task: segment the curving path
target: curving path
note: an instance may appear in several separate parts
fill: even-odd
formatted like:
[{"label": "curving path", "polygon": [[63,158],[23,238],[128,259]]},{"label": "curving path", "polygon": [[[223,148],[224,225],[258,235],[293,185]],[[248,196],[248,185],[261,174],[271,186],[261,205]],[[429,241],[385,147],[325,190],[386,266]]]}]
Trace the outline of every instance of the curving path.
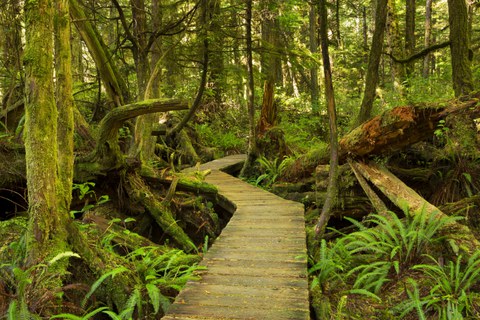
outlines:
[{"label": "curving path", "polygon": [[286,200],[242,181],[221,171],[225,169],[241,165],[245,159],[245,155],[235,155],[210,162],[201,166],[200,170],[212,169],[211,173],[206,177],[206,181],[217,186],[220,195],[226,198],[236,209],[232,218],[205,256],[201,264],[208,268],[201,273],[202,280],[190,281],[177,297],[163,320],[179,319],[184,320],[245,319],[298,320],[309,319],[309,306],[304,215],[304,209],[302,204]]}]

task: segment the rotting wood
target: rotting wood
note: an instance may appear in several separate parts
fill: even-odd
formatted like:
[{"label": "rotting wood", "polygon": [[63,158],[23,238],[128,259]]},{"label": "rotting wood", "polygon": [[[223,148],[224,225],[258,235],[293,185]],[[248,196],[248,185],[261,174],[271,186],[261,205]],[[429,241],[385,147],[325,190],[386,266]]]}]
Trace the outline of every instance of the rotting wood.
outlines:
[{"label": "rotting wood", "polygon": [[354,162],[349,159],[348,162],[350,166],[360,185],[369,199],[375,209],[377,213],[388,218],[390,216],[385,213],[389,210],[386,205],[369,185],[359,171],[357,167],[357,163]]},{"label": "rotting wood", "polygon": [[432,137],[439,121],[444,119],[449,115],[463,113],[468,113],[471,118],[477,118],[480,114],[480,91],[471,95],[440,103],[424,105],[404,106],[397,107],[387,111],[365,122],[340,139],[341,157],[345,157],[348,154],[363,157],[370,155],[384,154],[399,150],[415,143]]},{"label": "rotting wood", "polygon": [[[356,167],[361,174],[370,181],[396,205],[403,210],[407,209],[407,214],[414,215],[424,212],[428,215],[437,214],[442,218],[448,216],[423,198],[415,191],[409,187],[384,167],[372,162],[367,163],[359,162],[355,162]],[[458,247],[463,249],[469,253],[473,252],[480,244],[470,229],[466,226],[452,220],[445,224],[442,229],[447,235],[451,239],[455,242]]]}]

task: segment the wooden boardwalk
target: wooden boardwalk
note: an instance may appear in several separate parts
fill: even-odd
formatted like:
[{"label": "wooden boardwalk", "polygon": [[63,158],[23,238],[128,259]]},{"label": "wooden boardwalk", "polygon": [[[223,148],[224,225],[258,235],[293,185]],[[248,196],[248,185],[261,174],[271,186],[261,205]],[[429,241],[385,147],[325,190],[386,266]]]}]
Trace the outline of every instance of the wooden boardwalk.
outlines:
[{"label": "wooden boardwalk", "polygon": [[302,204],[286,200],[242,181],[221,171],[226,167],[235,166],[244,161],[245,156],[230,156],[201,166],[200,170],[211,169],[212,173],[206,177],[206,181],[217,186],[220,194],[236,206],[236,210],[230,221],[205,256],[202,262],[208,269],[201,272],[202,280],[189,282],[180,293],[166,315],[161,319],[168,320],[178,319],[185,320],[243,319],[274,320],[309,320],[309,306],[304,216],[304,209]]}]

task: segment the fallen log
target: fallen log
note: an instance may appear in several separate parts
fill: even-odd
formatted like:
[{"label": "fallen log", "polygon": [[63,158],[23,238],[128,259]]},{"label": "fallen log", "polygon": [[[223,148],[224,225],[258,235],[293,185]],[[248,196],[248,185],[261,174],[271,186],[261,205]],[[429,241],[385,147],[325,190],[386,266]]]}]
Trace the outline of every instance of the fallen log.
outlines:
[{"label": "fallen log", "polygon": [[421,105],[401,106],[386,111],[380,115],[376,116],[354,129],[340,140],[340,154],[342,159],[347,155],[351,155],[363,157],[371,155],[376,155],[388,153],[399,150],[415,143],[432,137],[440,120],[444,120],[447,116],[457,114],[466,113],[473,119],[479,117],[480,113],[480,93],[476,93],[471,95],[442,103],[436,103]]},{"label": "fallen log", "polygon": [[[372,162],[367,163],[359,162],[353,163],[360,174],[371,182],[391,201],[397,206],[406,211],[407,214],[414,215],[424,212],[428,215],[436,214],[440,217],[448,217],[441,210],[430,203],[409,187],[384,167]],[[442,231],[446,234],[448,238],[454,241],[458,248],[461,248],[468,253],[470,253],[477,249],[480,243],[475,237],[471,230],[466,226],[452,220],[444,225]]]}]

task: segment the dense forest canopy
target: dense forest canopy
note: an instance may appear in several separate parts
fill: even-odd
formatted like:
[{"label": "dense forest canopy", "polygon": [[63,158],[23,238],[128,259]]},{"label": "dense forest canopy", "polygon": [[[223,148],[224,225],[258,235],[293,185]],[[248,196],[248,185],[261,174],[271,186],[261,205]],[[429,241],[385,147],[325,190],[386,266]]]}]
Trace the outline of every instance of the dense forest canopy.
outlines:
[{"label": "dense forest canopy", "polygon": [[[159,319],[186,281],[195,277],[196,264],[233,213],[221,205],[216,188],[202,181],[207,172],[184,173],[180,170],[230,154],[246,153],[248,157],[239,175],[257,186],[305,204],[310,270],[312,319],[342,318],[396,318],[449,319],[476,318],[480,313],[478,237],[479,233],[480,154],[478,137],[480,62],[478,2],[461,0],[291,1],[185,0],[0,0],[0,318]],[[454,274],[463,281],[452,289],[448,276]],[[441,286],[431,284],[443,276]]]}]

